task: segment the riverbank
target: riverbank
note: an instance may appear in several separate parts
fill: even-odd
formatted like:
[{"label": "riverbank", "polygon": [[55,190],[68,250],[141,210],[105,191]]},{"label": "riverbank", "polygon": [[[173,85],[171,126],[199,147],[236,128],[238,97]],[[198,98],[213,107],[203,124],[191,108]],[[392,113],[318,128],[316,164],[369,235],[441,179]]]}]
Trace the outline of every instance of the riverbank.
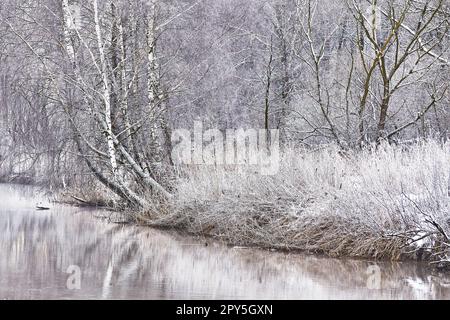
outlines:
[{"label": "riverbank", "polygon": [[300,250],[324,254],[334,257],[356,257],[395,260],[414,259],[440,263],[441,268],[446,266],[449,244],[447,236],[450,232],[448,182],[450,169],[449,144],[444,145],[432,142],[408,146],[384,146],[372,151],[342,153],[338,148],[328,147],[318,150],[300,150],[284,152],[279,173],[271,176],[263,176],[251,170],[233,170],[221,167],[198,167],[184,170],[177,183],[176,196],[172,203],[136,215],[136,220],[147,225],[180,229],[195,234],[211,236],[240,246],[253,246],[291,250]]},{"label": "riverbank", "polygon": [[[1,273],[0,299],[268,299],[450,299],[449,275],[433,273],[425,263],[380,261],[376,263],[360,259],[333,259],[317,255],[284,253],[231,247],[220,242],[201,237],[191,237],[177,231],[169,232],[133,225],[125,226],[102,221],[102,217],[108,217],[108,211],[77,208],[64,205],[54,205],[50,211],[39,212],[34,209],[34,204],[47,196],[39,187],[0,184],[0,227]],[[82,273],[80,289],[72,290],[67,287],[68,279],[72,279],[77,269]],[[380,277],[372,276],[379,271]]]},{"label": "riverbank", "polygon": [[[426,260],[443,269],[448,267],[450,241],[447,237],[450,233],[448,181],[450,169],[449,152],[450,145],[433,142],[424,142],[408,146],[385,145],[373,150],[343,152],[335,146],[327,146],[316,150],[304,149],[288,150],[283,153],[278,173],[271,175],[262,175],[251,167],[240,168],[203,166],[179,168],[174,190],[175,197],[169,202],[158,202],[149,195],[146,200],[153,203],[153,208],[128,214],[133,222],[154,227],[178,229],[191,234],[213,237],[238,246],[250,246],[319,253],[334,257],[352,257],[391,260]],[[101,194],[87,188],[78,199],[71,198],[76,204],[103,203]]]}]

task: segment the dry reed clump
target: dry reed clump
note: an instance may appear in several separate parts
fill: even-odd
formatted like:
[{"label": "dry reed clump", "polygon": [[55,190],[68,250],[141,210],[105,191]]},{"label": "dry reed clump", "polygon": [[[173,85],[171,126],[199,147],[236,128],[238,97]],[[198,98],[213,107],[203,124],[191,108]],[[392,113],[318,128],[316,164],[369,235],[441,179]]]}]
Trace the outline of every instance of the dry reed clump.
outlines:
[{"label": "dry reed clump", "polygon": [[72,181],[71,187],[67,187],[61,190],[54,195],[54,201],[58,203],[62,203],[80,207],[91,207],[116,208],[120,208],[120,202],[117,196],[99,183],[93,180],[80,179]]},{"label": "dry reed clump", "polygon": [[290,250],[304,250],[324,253],[331,256],[365,257],[396,260],[408,258],[447,261],[448,234],[450,234],[448,183],[450,168],[448,144],[429,141],[410,146],[397,146],[383,145],[376,149],[344,153],[334,146],[327,146],[317,150],[287,150],[283,153],[279,173],[264,177],[250,168],[198,167],[184,169],[178,180],[175,200],[158,217],[153,213],[150,219],[144,214],[139,217],[147,223],[156,226],[181,228],[193,233],[210,235],[237,245],[266,247]]}]

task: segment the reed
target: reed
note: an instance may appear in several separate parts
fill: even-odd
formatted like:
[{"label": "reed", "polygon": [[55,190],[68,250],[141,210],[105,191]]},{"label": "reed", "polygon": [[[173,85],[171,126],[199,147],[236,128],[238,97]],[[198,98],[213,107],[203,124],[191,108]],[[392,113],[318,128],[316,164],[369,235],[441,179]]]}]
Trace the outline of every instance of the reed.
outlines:
[{"label": "reed", "polygon": [[269,176],[263,176],[251,168],[239,168],[204,166],[180,168],[176,184],[176,196],[170,204],[157,204],[154,208],[135,215],[139,221],[152,226],[178,228],[195,234],[208,235],[238,245],[253,246],[291,250],[303,250],[322,253],[335,257],[346,256],[396,260],[407,259],[428,260],[442,263],[447,261],[448,235],[450,231],[448,183],[450,168],[449,154],[450,144],[444,144],[433,141],[426,141],[410,145],[385,145],[358,151],[343,152],[333,144],[316,149],[288,149],[283,153],[279,173]]}]

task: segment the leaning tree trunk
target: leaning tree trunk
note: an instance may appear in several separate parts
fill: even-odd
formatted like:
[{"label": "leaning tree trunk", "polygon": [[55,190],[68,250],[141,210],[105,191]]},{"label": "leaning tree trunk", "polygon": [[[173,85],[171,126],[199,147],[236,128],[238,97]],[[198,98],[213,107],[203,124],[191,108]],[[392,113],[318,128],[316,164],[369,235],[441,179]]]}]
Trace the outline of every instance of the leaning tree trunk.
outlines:
[{"label": "leaning tree trunk", "polygon": [[[104,132],[107,132],[108,142],[108,154],[104,154],[98,150],[95,149],[86,142],[89,148],[99,154],[108,158],[111,164],[114,178],[112,180],[102,173],[100,169],[96,168],[93,162],[84,150],[82,141],[81,140],[82,134],[79,130],[74,119],[69,109],[67,112],[74,134],[74,138],[77,148],[88,167],[97,179],[104,185],[123,199],[131,202],[139,206],[143,207],[147,205],[146,201],[140,197],[127,187],[125,185],[120,177],[116,179],[117,169],[117,161],[114,143],[115,136],[112,131],[111,116],[102,117],[94,109],[93,111],[98,118]],[[75,51],[73,45],[71,32],[72,18],[69,5],[68,0],[62,0],[62,6],[64,22],[64,44],[77,82],[82,86],[84,82],[82,78],[81,73],[77,64]],[[108,111],[109,95],[106,98],[102,96],[105,102],[105,111]],[[95,22],[98,22],[98,8],[95,0],[94,1],[95,13],[97,17]],[[102,77],[103,83],[104,95],[108,88],[105,84],[105,77]],[[88,106],[90,103],[85,95],[83,95],[85,104]]]}]

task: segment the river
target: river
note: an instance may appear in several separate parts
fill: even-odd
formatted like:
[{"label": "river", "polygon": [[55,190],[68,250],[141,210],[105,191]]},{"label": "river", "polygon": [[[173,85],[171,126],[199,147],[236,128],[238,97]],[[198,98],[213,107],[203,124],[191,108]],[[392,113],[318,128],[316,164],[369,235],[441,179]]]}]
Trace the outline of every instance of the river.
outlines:
[{"label": "river", "polygon": [[10,185],[0,185],[0,299],[450,299],[450,278],[432,274],[425,264],[415,263],[376,262],[347,259],[334,259],[303,254],[292,254],[253,249],[231,247],[218,242],[149,228],[108,223],[107,219],[98,219],[107,212],[55,205],[48,211],[36,211],[35,204],[45,199],[45,195],[35,188]]}]

